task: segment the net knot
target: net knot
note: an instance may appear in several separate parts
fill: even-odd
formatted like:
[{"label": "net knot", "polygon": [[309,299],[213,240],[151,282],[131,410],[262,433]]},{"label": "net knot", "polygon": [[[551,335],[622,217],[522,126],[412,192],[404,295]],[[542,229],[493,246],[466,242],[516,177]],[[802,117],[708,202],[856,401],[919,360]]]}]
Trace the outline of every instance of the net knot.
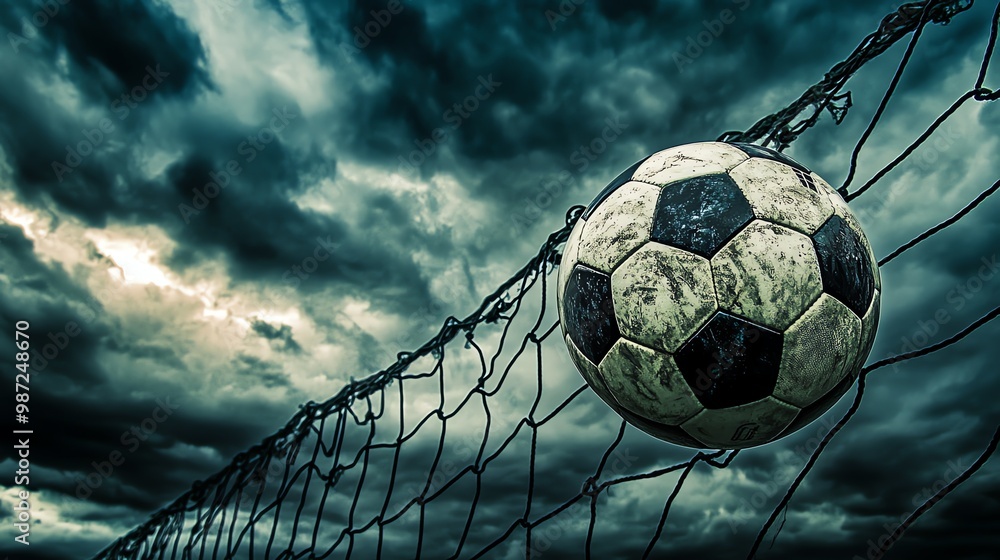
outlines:
[{"label": "net knot", "polygon": [[975,90],[973,96],[975,100],[980,101],[992,101],[997,100],[1000,96],[1000,90],[995,91],[989,88],[984,87],[980,87]]},{"label": "net knot", "polygon": [[597,484],[597,478],[593,476],[587,478],[582,487],[581,492],[582,495],[590,497],[594,497],[599,494],[600,490],[599,486]]},{"label": "net knot", "polygon": [[305,415],[310,419],[315,416],[318,405],[314,400],[310,400],[305,403],[299,404],[298,407],[303,410]]}]

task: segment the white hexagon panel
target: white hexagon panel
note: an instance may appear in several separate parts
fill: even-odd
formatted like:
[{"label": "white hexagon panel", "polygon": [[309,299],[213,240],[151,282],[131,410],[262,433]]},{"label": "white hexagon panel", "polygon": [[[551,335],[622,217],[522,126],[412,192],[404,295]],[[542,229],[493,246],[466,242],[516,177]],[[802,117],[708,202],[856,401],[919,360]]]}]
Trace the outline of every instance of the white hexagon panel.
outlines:
[{"label": "white hexagon panel", "polygon": [[578,261],[596,269],[610,273],[622,260],[649,240],[652,223],[653,209],[660,191],[659,187],[639,182],[631,181],[622,185],[608,196],[604,204],[588,217],[580,235]]},{"label": "white hexagon panel", "polygon": [[778,330],[785,330],[817,299],[822,291],[821,271],[812,243],[808,236],[774,223],[757,220],[742,230],[712,258],[712,268],[720,308],[727,310]]},{"label": "white hexagon panel", "polygon": [[717,307],[710,263],[707,259],[679,249],[655,243],[648,243],[624,261],[612,275],[612,294],[619,321],[619,328],[624,335],[647,346],[667,352],[674,351],[706,322]]}]

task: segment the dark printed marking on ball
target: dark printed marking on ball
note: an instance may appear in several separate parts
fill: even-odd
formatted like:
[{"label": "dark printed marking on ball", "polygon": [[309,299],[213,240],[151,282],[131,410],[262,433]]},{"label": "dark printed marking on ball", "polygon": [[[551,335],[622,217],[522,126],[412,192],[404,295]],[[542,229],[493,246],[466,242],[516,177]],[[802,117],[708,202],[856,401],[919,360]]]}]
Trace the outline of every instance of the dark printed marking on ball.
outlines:
[{"label": "dark printed marking on ball", "polygon": [[599,363],[618,339],[620,334],[613,307],[610,276],[583,265],[577,264],[572,271],[563,296],[563,308],[566,331],[583,354],[595,365]]},{"label": "dark printed marking on ball", "polygon": [[810,173],[797,169],[793,169],[800,182],[805,188],[822,195],[824,194],[816,184]]},{"label": "dark printed marking on ball", "polygon": [[730,439],[732,441],[748,441],[754,439],[760,427],[760,424],[756,422],[748,422],[737,427]]},{"label": "dark printed marking on ball", "polygon": [[833,215],[812,237],[821,269],[824,291],[845,304],[860,318],[864,316],[871,302],[874,291],[874,272],[865,246],[861,238],[840,216]]},{"label": "dark printed marking on ball", "polygon": [[752,208],[740,189],[728,174],[712,174],[687,179],[666,185],[660,194],[654,214],[651,239],[669,245],[709,258],[754,217]]},{"label": "dark printed marking on ball", "polygon": [[582,220],[587,220],[600,204],[613,192],[623,184],[631,180],[633,175],[638,168],[650,157],[648,156],[638,161],[621,173],[605,187],[587,207],[582,216]]},{"label": "dark printed marking on ball", "polygon": [[809,169],[804,166],[790,157],[778,151],[758,145],[746,143],[728,143],[746,153],[750,157],[756,157],[780,162],[802,171],[809,173]]},{"label": "dark printed marking on ball", "polygon": [[736,406],[753,402],[771,395],[776,384],[782,355],[782,335],[775,331],[723,312],[719,312],[675,354],[675,361],[695,395],[706,408],[715,409]]}]

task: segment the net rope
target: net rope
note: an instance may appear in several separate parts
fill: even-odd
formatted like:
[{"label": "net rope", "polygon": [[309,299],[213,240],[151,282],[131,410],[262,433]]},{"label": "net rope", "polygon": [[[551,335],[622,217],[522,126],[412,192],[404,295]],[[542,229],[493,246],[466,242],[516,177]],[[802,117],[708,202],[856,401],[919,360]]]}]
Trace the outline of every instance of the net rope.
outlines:
[{"label": "net rope", "polygon": [[[610,496],[612,489],[676,474],[642,557],[652,556],[664,533],[671,508],[692,473],[701,468],[725,469],[737,458],[739,451],[700,451],[683,461],[626,475],[617,467],[628,425],[621,420],[615,438],[591,457],[600,459],[563,502],[551,505],[535,496],[540,484],[555,485],[552,473],[537,473],[540,437],[554,437],[548,429],[590,389],[585,383],[564,395],[543,381],[543,343],[552,338],[553,351],[565,353],[547,294],[549,277],[561,261],[560,249],[585,208],[576,205],[568,211],[565,226],[550,234],[535,256],[464,318],[448,317],[435,336],[413,351],[399,353],[395,362],[384,370],[351,382],[326,401],[305,403],[281,429],[239,454],[224,468],[193,487],[95,556],[101,559],[176,558],[278,558],[423,557],[480,558],[501,547],[518,547],[524,557],[540,557],[546,548],[532,533],[553,522],[567,532],[579,525],[584,556],[590,558],[599,515],[599,496]],[[855,50],[787,107],[760,120],[744,132],[724,132],[718,140],[759,143],[783,150],[827,113],[840,125],[852,105],[851,92],[843,90],[855,72],[909,34],[911,39],[879,105],[852,152],[848,176],[839,190],[849,202],[864,194],[931,137],[935,130],[966,103],[995,101],[1000,94],[984,85],[997,38],[1000,2],[989,24],[989,36],[975,84],[934,120],[905,150],[852,192],[848,188],[856,176],[861,150],[881,119],[927,24],[945,24],[972,6],[972,1],[927,0],[905,4],[883,18],[877,30],[864,38]],[[861,407],[868,375],[890,365],[919,358],[956,344],[1000,315],[1000,305],[944,341],[869,364],[859,374],[853,402],[842,418],[826,433],[763,524],[746,557],[754,559],[769,532],[773,546],[785,522],[772,527],[788,511],[791,498],[833,440]],[[523,508],[503,521],[480,507],[495,493],[492,471],[511,472],[505,461],[526,447],[527,472]],[[998,447],[1000,425],[978,459],[907,517],[880,547],[878,558],[900,539],[913,522],[982,467]],[[448,539],[428,537],[441,497],[463,488],[472,494],[464,524],[451,527]],[[960,220],[1000,189],[1000,179],[955,214],[880,259],[883,266]],[[481,436],[463,435],[471,460],[460,468],[447,458],[456,433],[467,431],[472,416],[483,418]],[[494,402],[495,408],[524,404],[528,409],[515,424],[503,426],[510,413],[496,414],[489,399],[504,390],[505,398]],[[422,415],[406,412],[418,401],[407,397],[406,389],[435,397]],[[451,369],[444,358],[463,354],[453,344],[464,339],[464,367]],[[425,475],[407,485],[403,479],[421,460],[426,463]],[[396,526],[406,535],[411,553],[394,552],[402,542],[390,532]],[[519,340],[512,333],[520,320],[528,330]],[[421,453],[407,455],[404,444],[420,448]],[[523,544],[511,538],[523,530]],[[522,394],[533,383],[534,393]]]}]

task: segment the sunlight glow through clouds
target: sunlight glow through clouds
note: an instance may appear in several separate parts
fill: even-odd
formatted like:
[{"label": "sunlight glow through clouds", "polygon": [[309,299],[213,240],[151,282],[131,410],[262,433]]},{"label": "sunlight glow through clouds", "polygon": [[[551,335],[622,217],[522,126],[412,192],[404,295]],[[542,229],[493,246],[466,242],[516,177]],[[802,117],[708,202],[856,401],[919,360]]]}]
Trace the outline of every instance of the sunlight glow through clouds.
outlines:
[{"label": "sunlight glow through clouds", "polygon": [[202,313],[204,317],[221,320],[227,319],[232,312],[230,308],[221,304],[215,294],[222,279],[213,282],[203,280],[192,286],[185,283],[167,269],[159,264],[159,255],[169,247],[154,248],[147,235],[136,235],[133,231],[119,236],[108,234],[108,230],[101,231],[89,231],[84,235],[92,241],[99,251],[113,261],[115,267],[107,271],[113,280],[121,282],[125,285],[153,285],[160,288],[171,289],[190,297],[199,299],[204,306]]},{"label": "sunlight glow through clouds", "polygon": [[39,235],[38,228],[34,226],[38,220],[37,214],[28,210],[5,199],[0,201],[0,218],[9,223],[22,228],[26,237],[30,239],[35,240]]},{"label": "sunlight glow through clouds", "polygon": [[[169,289],[199,300],[203,304],[202,316],[208,319],[225,320],[233,314],[230,303],[221,301],[217,295],[225,283],[226,278],[201,279],[191,286],[159,263],[160,255],[170,249],[170,241],[162,232],[146,228],[141,231],[128,228],[118,230],[111,228],[101,230],[85,228],[70,221],[63,221],[56,229],[52,229],[52,222],[42,213],[30,210],[9,199],[0,200],[0,218],[22,229],[26,238],[32,241],[39,256],[68,268],[87,262],[87,242],[93,243],[99,252],[111,260],[115,266],[106,271],[112,281],[126,285],[152,285],[162,289]],[[298,317],[297,312],[281,314],[281,319]],[[233,318],[245,326],[250,325],[246,319]],[[260,313],[269,318],[272,313]]]},{"label": "sunlight glow through clouds", "polygon": [[216,307],[216,299],[210,286],[203,282],[194,287],[186,285],[164,268],[158,264],[158,252],[150,247],[148,241],[109,237],[103,233],[90,232],[87,237],[95,243],[99,251],[111,259],[117,267],[108,270],[108,274],[114,279],[127,285],[134,284],[146,285],[151,284],[161,288],[173,289],[188,296],[198,298],[205,306],[202,312],[203,316],[218,319],[224,319],[230,315],[230,309]]},{"label": "sunlight glow through clouds", "polygon": [[[176,281],[170,279],[165,271],[153,262],[157,254],[143,242],[137,242],[126,239],[114,239],[106,237],[102,234],[92,233],[90,237],[101,252],[111,258],[117,266],[117,270],[121,280],[126,284],[151,284],[161,287],[173,287],[183,292],[187,291]],[[109,270],[110,276],[115,277],[115,271]]]}]

